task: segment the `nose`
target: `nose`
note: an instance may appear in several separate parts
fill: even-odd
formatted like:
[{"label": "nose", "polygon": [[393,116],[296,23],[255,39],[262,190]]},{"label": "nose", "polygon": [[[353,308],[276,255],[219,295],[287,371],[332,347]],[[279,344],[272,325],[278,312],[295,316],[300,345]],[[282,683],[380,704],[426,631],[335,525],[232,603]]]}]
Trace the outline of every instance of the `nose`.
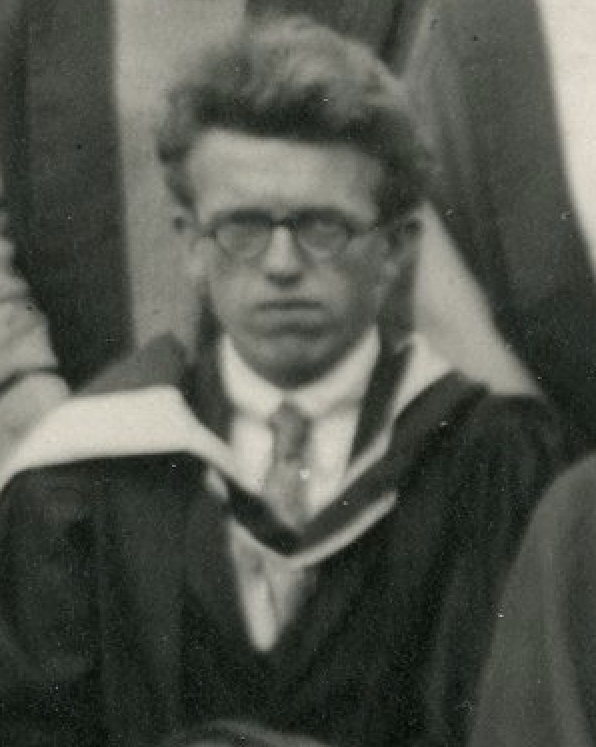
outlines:
[{"label": "nose", "polygon": [[269,278],[278,282],[286,283],[293,282],[300,278],[304,270],[303,261],[291,231],[285,226],[275,226],[272,232],[270,244],[262,260],[262,267],[264,272]]}]

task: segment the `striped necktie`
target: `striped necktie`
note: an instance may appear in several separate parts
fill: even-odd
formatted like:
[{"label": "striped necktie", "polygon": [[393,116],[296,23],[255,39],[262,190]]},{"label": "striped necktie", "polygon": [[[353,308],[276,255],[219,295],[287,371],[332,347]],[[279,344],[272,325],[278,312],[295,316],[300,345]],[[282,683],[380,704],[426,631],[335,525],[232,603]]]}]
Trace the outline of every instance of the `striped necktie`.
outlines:
[{"label": "striped necktie", "polygon": [[307,451],[310,432],[310,421],[298,407],[284,400],[269,421],[273,434],[273,446],[271,463],[264,480],[263,496],[272,513],[283,526],[299,533],[304,527],[309,517],[308,507],[306,503],[306,491],[309,474],[307,459]]},{"label": "striped necktie", "polygon": [[[238,531],[232,528],[230,537],[232,555],[236,561],[240,584],[240,593],[251,639],[258,649],[265,651],[270,650],[282,632],[295,615],[298,608],[314,584],[315,574],[312,569],[294,569],[283,558],[247,544]],[[283,402],[268,422],[273,432],[272,460],[264,480],[262,496],[277,521],[290,530],[300,533],[309,519],[309,513],[305,502],[308,474],[306,458],[310,429],[310,421],[297,407],[288,402]]]}]

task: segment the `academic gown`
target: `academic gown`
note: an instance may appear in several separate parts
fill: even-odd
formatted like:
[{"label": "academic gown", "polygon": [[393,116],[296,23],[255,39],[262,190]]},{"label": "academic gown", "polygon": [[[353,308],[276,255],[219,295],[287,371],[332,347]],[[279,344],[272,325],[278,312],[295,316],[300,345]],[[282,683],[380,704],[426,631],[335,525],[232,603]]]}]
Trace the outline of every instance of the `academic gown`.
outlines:
[{"label": "academic gown", "polygon": [[[260,723],[280,732],[301,733],[340,747],[403,747],[462,744],[504,577],[529,511],[560,461],[559,429],[547,410],[533,399],[498,397],[424,357],[382,354],[366,396],[350,466],[332,504],[320,513],[299,539],[283,531],[233,472],[222,428],[230,414],[215,373],[214,356],[204,353],[191,376],[178,344],[163,338],[58,410],[34,433],[2,477],[5,484],[0,513],[0,743],[6,747],[150,745],[187,723],[230,717]],[[317,586],[269,653],[257,652],[250,646],[236,591],[234,570],[224,544],[229,520],[244,525],[248,537],[290,560],[316,568]]]}]

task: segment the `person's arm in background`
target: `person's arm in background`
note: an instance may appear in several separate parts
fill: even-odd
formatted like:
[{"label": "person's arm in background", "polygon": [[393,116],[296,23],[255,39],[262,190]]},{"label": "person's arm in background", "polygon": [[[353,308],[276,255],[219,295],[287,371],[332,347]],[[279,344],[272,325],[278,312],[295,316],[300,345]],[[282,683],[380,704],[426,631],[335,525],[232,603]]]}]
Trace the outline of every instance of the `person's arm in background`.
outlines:
[{"label": "person's arm in background", "polygon": [[20,156],[14,151],[15,137],[26,137],[21,131],[20,92],[27,85],[24,79],[28,66],[23,49],[29,34],[26,22],[29,4],[22,0],[4,0],[0,5],[0,463],[28,428],[38,420],[42,414],[68,395],[68,388],[58,373],[58,363],[51,344],[45,318],[33,300],[33,293],[26,278],[20,275],[16,258],[16,245],[10,225],[17,217],[12,211],[24,208],[23,197],[18,191],[12,204],[9,199],[9,178]]},{"label": "person's arm in background", "polygon": [[14,265],[14,249],[8,233],[8,218],[2,196],[2,185],[0,180],[0,464],[26,431],[48,410],[68,396],[70,390],[59,374],[57,361],[51,345],[45,319],[34,303],[27,283],[18,273]]}]

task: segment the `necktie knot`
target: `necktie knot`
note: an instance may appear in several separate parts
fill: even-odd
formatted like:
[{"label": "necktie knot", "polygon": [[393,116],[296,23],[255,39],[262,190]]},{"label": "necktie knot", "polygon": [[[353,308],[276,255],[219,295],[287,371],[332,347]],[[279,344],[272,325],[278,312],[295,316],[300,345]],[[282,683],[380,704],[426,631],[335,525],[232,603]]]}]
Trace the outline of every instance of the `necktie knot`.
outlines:
[{"label": "necktie knot", "polygon": [[310,420],[297,406],[287,401],[283,401],[282,403],[271,417],[269,422],[273,432],[273,462],[277,463],[285,461],[304,461],[310,429]]}]

